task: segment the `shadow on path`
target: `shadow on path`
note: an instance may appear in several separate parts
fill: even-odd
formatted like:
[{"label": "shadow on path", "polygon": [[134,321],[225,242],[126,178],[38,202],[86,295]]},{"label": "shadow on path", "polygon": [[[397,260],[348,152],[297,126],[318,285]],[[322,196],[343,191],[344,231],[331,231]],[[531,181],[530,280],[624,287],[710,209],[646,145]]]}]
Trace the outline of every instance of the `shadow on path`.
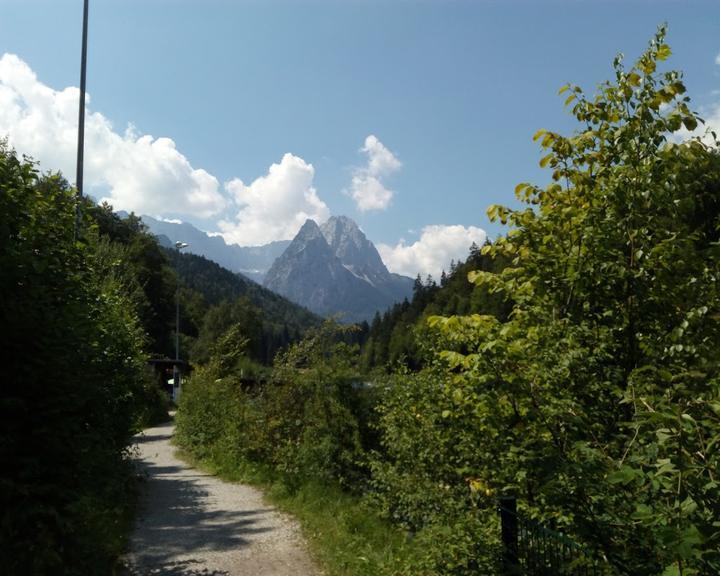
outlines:
[{"label": "shadow on path", "polygon": [[[227,576],[230,574],[226,571],[211,570],[197,567],[200,562],[196,561],[188,560],[186,561],[177,561],[167,563],[161,567],[150,570],[142,573],[142,576]],[[136,572],[134,574],[141,574]]]},{"label": "shadow on path", "polygon": [[173,424],[169,422],[149,429],[135,438],[136,445],[133,451],[138,474],[142,480],[141,498],[128,553],[124,557],[126,575],[139,576],[311,576],[318,573],[307,552],[295,526],[263,501],[262,494],[251,487],[226,482],[187,465],[177,458],[172,444]]},{"label": "shadow on path", "polygon": [[139,513],[138,532],[144,544],[143,549],[136,554],[131,573],[139,575],[188,576],[220,576],[228,573],[221,571],[210,571],[196,566],[199,562],[192,560],[178,560],[179,556],[194,555],[199,552],[234,550],[250,545],[249,536],[269,531],[272,529],[257,525],[256,517],[267,513],[269,509],[263,508],[235,511],[213,510],[207,506],[208,492],[199,482],[208,480],[208,475],[180,465],[158,465],[146,460],[138,463],[139,471],[147,479]]}]

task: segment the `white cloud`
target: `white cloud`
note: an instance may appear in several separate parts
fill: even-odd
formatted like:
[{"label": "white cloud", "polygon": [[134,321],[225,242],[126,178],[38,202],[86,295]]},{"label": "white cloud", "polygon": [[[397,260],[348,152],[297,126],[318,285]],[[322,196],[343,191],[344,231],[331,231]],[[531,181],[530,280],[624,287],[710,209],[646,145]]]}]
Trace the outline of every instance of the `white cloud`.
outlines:
[{"label": "white cloud", "polygon": [[368,155],[368,162],[367,171],[374,176],[381,176],[390,174],[400,169],[402,165],[400,161],[381,143],[377,137],[373,135],[369,135],[366,139],[363,147],[360,151]]},{"label": "white cloud", "polygon": [[[131,125],[122,135],[114,131],[110,121],[101,114],[87,110],[86,114],[85,137],[85,192],[102,196],[117,209],[153,214],[164,213],[186,214],[204,218],[217,214],[225,207],[226,201],[219,189],[219,181],[205,170],[193,168],[185,156],[179,152],[171,139],[137,134]],[[4,54],[0,60],[0,136],[7,135],[10,143],[15,149],[38,160],[43,170],[60,170],[70,182],[75,180],[79,89],[71,86],[58,91],[41,83],[28,65],[14,54]]]},{"label": "white cloud", "polygon": [[292,238],[308,217],[319,223],[324,222],[330,215],[328,207],[318,196],[313,184],[314,168],[299,157],[286,153],[280,163],[271,165],[267,174],[256,179],[248,186],[239,179],[235,179],[225,184],[226,190],[231,193],[240,209],[234,221],[223,220],[218,223],[226,242],[244,245],[257,245],[272,241]]},{"label": "white cloud", "polygon": [[720,65],[720,54],[719,52],[715,58],[715,64]]},{"label": "white cloud", "polygon": [[377,210],[385,210],[389,205],[394,193],[385,187],[378,178],[365,174],[353,176],[351,186],[350,194],[355,201],[358,209],[362,211]]},{"label": "white cloud", "polygon": [[437,280],[443,269],[448,271],[451,260],[461,261],[467,258],[469,249],[473,242],[479,245],[484,243],[487,235],[485,231],[477,227],[457,225],[446,226],[442,225],[430,225],[423,228],[420,239],[412,244],[407,245],[402,240],[395,247],[380,243],[377,247],[384,262],[390,271],[413,277],[420,273],[423,277],[431,273]]},{"label": "white cloud", "polygon": [[390,205],[394,192],[383,185],[382,179],[399,170],[402,165],[392,152],[384,146],[376,136],[369,135],[360,151],[368,156],[367,166],[354,170],[349,195],[354,199],[359,210],[363,211],[374,210],[384,210]]}]

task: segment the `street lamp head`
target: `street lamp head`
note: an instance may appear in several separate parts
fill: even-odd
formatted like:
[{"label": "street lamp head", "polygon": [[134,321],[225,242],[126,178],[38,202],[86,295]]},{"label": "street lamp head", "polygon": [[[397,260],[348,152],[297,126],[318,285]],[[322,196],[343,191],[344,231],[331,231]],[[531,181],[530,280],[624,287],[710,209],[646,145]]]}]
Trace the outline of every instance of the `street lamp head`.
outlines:
[{"label": "street lamp head", "polygon": [[190,244],[179,241],[176,241],[175,244],[176,249],[179,250],[180,250],[189,246],[189,245]]}]

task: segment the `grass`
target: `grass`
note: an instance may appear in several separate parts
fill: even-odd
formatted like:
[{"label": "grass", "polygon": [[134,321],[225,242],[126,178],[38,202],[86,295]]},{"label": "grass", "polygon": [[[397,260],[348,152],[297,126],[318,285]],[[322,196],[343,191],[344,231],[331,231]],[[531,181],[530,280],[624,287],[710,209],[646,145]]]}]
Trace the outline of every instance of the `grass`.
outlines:
[{"label": "grass", "polygon": [[187,462],[225,480],[250,484],[262,489],[268,501],[279,509],[292,515],[298,520],[313,555],[326,576],[373,576],[406,574],[411,558],[418,553],[412,540],[408,539],[406,533],[383,519],[368,505],[359,498],[342,491],[339,487],[310,482],[292,491],[270,470],[259,466],[222,462],[210,458],[199,460],[182,450],[176,454]]}]

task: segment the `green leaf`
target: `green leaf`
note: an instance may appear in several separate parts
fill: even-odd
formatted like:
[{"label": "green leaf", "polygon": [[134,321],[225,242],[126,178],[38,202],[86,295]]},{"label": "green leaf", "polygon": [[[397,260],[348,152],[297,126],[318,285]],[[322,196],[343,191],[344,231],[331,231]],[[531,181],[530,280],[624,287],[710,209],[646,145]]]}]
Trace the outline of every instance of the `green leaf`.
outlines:
[{"label": "green leaf", "polygon": [[647,75],[654,73],[656,69],[656,65],[655,61],[647,58],[640,63],[640,67],[643,72]]},{"label": "green leaf", "polygon": [[667,440],[673,436],[672,432],[668,429],[666,428],[662,428],[664,429],[659,429],[656,431],[656,435],[660,444],[663,444],[667,442]]},{"label": "green leaf", "polygon": [[609,483],[614,484],[627,484],[631,482],[636,478],[638,474],[642,474],[641,472],[637,471],[630,467],[625,465],[618,470],[612,473],[608,474],[607,479]]},{"label": "green leaf", "polygon": [[636,73],[635,72],[631,72],[627,77],[627,81],[629,85],[635,87],[639,86],[641,81],[641,77]]},{"label": "green leaf", "polygon": [[549,163],[554,157],[555,155],[554,153],[550,153],[542,158],[539,163],[540,167],[546,167]]},{"label": "green leaf", "polygon": [[672,53],[670,46],[666,44],[663,44],[658,47],[657,52],[657,60],[662,61],[666,60]]},{"label": "green leaf", "polygon": [[691,415],[687,413],[683,413],[681,416],[683,420],[685,420],[692,423],[696,423],[696,421]]},{"label": "green leaf", "polygon": [[533,141],[536,141],[543,136],[546,132],[546,130],[544,129],[539,129],[533,136]]},{"label": "green leaf", "polygon": [[492,204],[487,210],[487,215],[490,221],[493,222],[497,219],[499,210],[500,210],[501,206],[497,204]]},{"label": "green leaf", "polygon": [[697,119],[695,117],[691,116],[687,116],[683,118],[682,122],[685,127],[688,131],[692,131],[696,129],[698,125]]}]

